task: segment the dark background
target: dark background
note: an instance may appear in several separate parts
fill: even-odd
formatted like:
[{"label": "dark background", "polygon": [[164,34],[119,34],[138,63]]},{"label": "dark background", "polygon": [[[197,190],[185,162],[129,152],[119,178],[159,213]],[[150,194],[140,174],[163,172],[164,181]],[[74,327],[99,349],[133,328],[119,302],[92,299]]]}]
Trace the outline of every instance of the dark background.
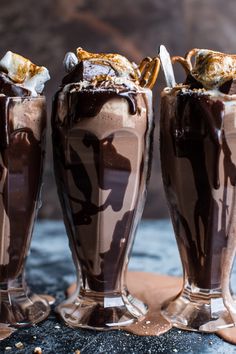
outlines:
[{"label": "dark background", "polygon": [[[48,103],[48,119],[50,118],[51,104],[51,99],[57,88],[63,75],[62,61],[67,51],[74,51],[79,45],[88,51],[101,52],[117,52],[138,63],[144,56],[156,56],[158,47],[161,43],[166,45],[170,52],[175,55],[182,55],[188,50],[194,47],[207,48],[234,53],[236,52],[236,4],[234,0],[94,0],[0,0],[0,55],[3,56],[7,50],[12,50],[29,58],[37,64],[46,66],[50,70],[51,80],[47,85],[46,92]],[[155,146],[152,174],[144,216],[151,218],[160,218],[168,216],[161,179],[158,147],[159,91],[164,85],[162,73],[160,73],[154,93],[154,101],[156,116]],[[50,128],[48,134],[47,158],[45,172],[43,196],[43,206],[40,211],[40,216],[44,218],[59,218],[61,214],[53,175],[50,133]],[[180,68],[176,68],[178,81],[182,73]]]}]

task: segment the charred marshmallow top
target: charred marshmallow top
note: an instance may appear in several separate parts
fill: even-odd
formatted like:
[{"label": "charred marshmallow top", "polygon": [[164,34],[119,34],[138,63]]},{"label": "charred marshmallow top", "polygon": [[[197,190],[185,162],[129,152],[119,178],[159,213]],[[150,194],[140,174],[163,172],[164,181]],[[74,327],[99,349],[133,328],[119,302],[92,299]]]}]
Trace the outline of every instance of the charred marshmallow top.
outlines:
[{"label": "charred marshmallow top", "polygon": [[207,89],[218,88],[226,82],[232,80],[236,78],[236,55],[228,55],[223,53],[205,49],[201,49],[196,53],[195,64],[191,71],[191,75],[198,81],[203,85],[203,87]]},{"label": "charred marshmallow top", "polygon": [[124,85],[129,87],[132,86],[134,87],[139,84],[138,80],[140,76],[139,70],[136,65],[131,63],[124,57],[118,54],[102,54],[90,53],[79,47],[77,50],[77,55],[71,52],[67,53],[63,62],[65,70],[68,73],[64,78],[62,82],[63,86],[75,83],[80,84],[81,88],[94,87],[104,87]]},{"label": "charred marshmallow top", "polygon": [[[166,93],[172,91],[187,91],[191,90],[198,91],[199,94],[207,94],[212,96],[227,95],[229,99],[236,94],[236,55],[232,55],[206,49],[192,49],[184,57],[176,56],[172,57],[172,63],[178,62],[182,65],[186,72],[187,76],[183,84],[176,84],[172,89],[168,88],[164,89]],[[192,57],[196,57],[194,62],[192,65]],[[231,98],[235,100],[235,97]]]},{"label": "charred marshmallow top", "polygon": [[73,89],[80,90],[84,89],[93,90],[101,89],[118,90],[131,90],[138,91],[144,88],[151,89],[155,84],[158,74],[160,66],[159,57],[152,58],[148,57],[143,59],[139,65],[132,63],[122,55],[116,54],[92,53],[85,51],[80,46],[75,54],[71,52],[67,53],[63,63],[67,74],[62,81],[62,88],[64,92]]},{"label": "charred marshmallow top", "polygon": [[0,61],[0,93],[9,96],[37,96],[43,92],[45,82],[49,80],[50,78],[48,70],[44,66],[41,67],[34,64],[29,60],[17,54],[8,51]]}]

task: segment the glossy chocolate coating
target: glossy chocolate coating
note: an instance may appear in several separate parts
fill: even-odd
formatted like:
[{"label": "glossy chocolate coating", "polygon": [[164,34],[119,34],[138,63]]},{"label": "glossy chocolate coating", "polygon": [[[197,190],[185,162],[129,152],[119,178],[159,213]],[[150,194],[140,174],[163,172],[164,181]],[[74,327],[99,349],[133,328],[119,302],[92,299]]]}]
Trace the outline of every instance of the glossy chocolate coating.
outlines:
[{"label": "glossy chocolate coating", "polygon": [[0,93],[5,95],[8,97],[24,97],[31,96],[31,92],[25,88],[21,87],[22,86],[17,85],[10,79],[6,73],[2,72],[0,72]]},{"label": "glossy chocolate coating", "polygon": [[[219,91],[225,94],[230,94],[228,95],[236,94],[236,80],[232,80],[232,79],[227,81],[219,87]],[[188,85],[191,90],[196,89],[202,89],[203,87],[202,83],[201,83],[194,78],[191,74],[188,74],[184,83],[186,85]]]},{"label": "glossy chocolate coating", "polygon": [[116,73],[114,69],[109,65],[100,65],[91,61],[92,60],[84,60],[74,67],[74,68],[70,73],[63,78],[62,83],[63,85],[71,83],[77,83],[84,80],[89,81],[90,81],[96,76],[104,75],[107,76],[107,75],[115,77]]}]

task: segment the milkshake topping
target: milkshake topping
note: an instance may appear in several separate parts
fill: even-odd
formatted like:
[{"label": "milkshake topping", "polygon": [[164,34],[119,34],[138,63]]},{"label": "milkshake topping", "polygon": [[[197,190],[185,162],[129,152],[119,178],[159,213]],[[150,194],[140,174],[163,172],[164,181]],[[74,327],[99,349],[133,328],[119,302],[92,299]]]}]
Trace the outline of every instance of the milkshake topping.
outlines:
[{"label": "milkshake topping", "polygon": [[107,88],[117,86],[125,86],[129,88],[138,88],[138,86],[152,88],[156,80],[159,69],[159,58],[154,58],[152,59],[148,57],[141,62],[139,66],[131,62],[123,56],[118,54],[91,53],[86,51],[79,47],[77,50],[76,55],[71,52],[67,53],[64,60],[64,66],[68,74],[63,80],[62,84],[65,85],[75,83],[80,84],[80,88],[93,87],[103,87]]},{"label": "milkshake topping", "polygon": [[8,51],[0,61],[0,93],[9,96],[37,96],[43,92],[45,82],[49,80],[50,78],[48,70],[44,67],[33,64],[30,60],[23,57],[10,51]]},{"label": "milkshake topping", "polygon": [[[176,56],[172,58],[172,63],[179,62],[183,66],[187,74],[187,78],[184,84],[190,85],[191,88],[195,89],[216,90],[229,94],[236,93],[232,91],[233,86],[231,85],[236,78],[236,55],[232,55],[210,50],[206,49],[196,49],[196,48],[189,51],[184,57]],[[195,61],[192,65],[192,57],[195,56]]]}]

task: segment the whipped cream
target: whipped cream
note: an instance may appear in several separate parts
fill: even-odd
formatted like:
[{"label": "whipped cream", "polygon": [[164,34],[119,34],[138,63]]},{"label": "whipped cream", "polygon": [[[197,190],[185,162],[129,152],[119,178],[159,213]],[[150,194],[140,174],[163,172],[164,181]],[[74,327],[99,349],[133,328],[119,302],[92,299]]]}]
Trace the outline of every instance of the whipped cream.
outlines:
[{"label": "whipped cream", "polygon": [[32,96],[36,96],[42,93],[44,86],[45,82],[49,80],[50,76],[48,71],[45,67],[41,67],[34,64],[29,60],[21,56],[10,51],[8,51],[0,61],[0,70],[6,72],[8,77],[10,78],[15,85],[22,87],[30,91]]}]

